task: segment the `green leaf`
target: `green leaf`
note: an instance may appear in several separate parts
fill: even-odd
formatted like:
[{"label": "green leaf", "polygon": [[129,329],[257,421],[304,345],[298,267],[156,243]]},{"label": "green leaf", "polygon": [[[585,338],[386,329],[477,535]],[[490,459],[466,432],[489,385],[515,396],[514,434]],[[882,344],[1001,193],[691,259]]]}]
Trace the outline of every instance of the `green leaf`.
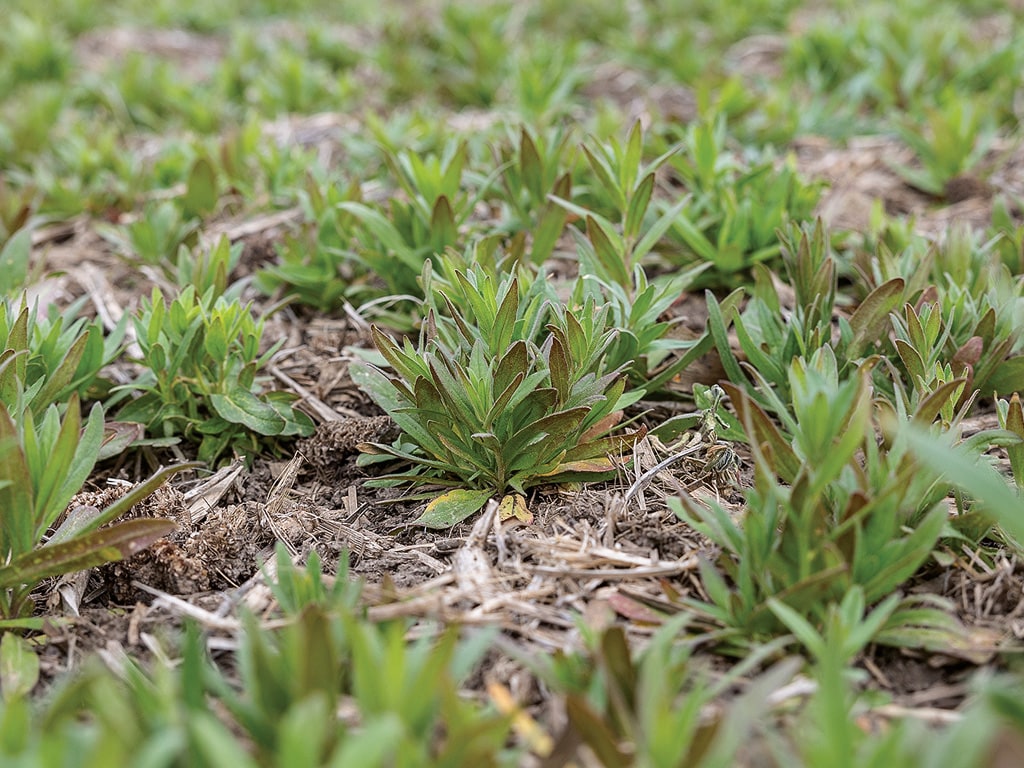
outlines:
[{"label": "green leaf", "polygon": [[486,490],[454,489],[443,494],[430,501],[421,515],[413,524],[436,529],[450,528],[479,511],[493,495],[493,490]]},{"label": "green leaf", "polygon": [[620,168],[620,184],[623,191],[627,192],[633,189],[642,161],[643,139],[643,128],[640,120],[635,120],[627,137],[626,150],[622,158]]},{"label": "green leaf", "polygon": [[315,426],[311,418],[304,412],[292,406],[296,398],[291,392],[273,391],[264,395],[265,402],[279,414],[285,421],[286,425],[280,434],[284,436],[310,436],[315,430]]},{"label": "green leaf", "polygon": [[[564,231],[568,216],[568,211],[553,200],[549,200],[542,209],[533,232],[530,260],[535,266],[540,266],[550,257],[558,240]],[[567,172],[556,181],[552,191],[553,195],[560,198],[568,198],[571,194],[571,175]]]},{"label": "green leaf", "polygon": [[186,190],[181,202],[186,217],[201,216],[208,214],[214,210],[218,201],[217,173],[213,164],[207,157],[203,156],[196,159],[191,168],[186,183]]},{"label": "green leaf", "polygon": [[0,643],[0,688],[4,701],[9,703],[29,694],[38,682],[40,666],[38,657],[26,639],[6,631]]},{"label": "green leaf", "polygon": [[496,312],[491,332],[491,343],[489,352],[495,356],[500,355],[501,351],[506,350],[511,342],[519,307],[519,297],[518,280],[514,278],[505,285],[506,292]]},{"label": "green leaf", "polygon": [[906,282],[901,278],[893,278],[874,289],[855,310],[850,318],[850,326],[854,333],[848,353],[851,358],[859,356],[863,346],[880,338],[888,326],[890,313],[895,310],[902,300]]},{"label": "green leaf", "polygon": [[991,375],[986,380],[986,391],[981,394],[986,395],[993,391],[1002,396],[1008,396],[1014,393],[1024,393],[1024,354],[1000,362]]},{"label": "green leaf", "polygon": [[524,125],[521,129],[520,144],[520,169],[524,185],[535,200],[543,199],[545,191],[543,187],[543,165],[535,143]]},{"label": "green leaf", "polygon": [[709,262],[726,271],[725,266],[725,260],[719,252],[717,247],[707,239],[687,214],[679,214],[672,223],[673,228],[677,231],[687,245],[699,259]]},{"label": "green leaf", "polygon": [[431,214],[431,243],[435,253],[442,252],[446,247],[454,245],[458,239],[457,226],[451,204],[447,197],[441,196],[436,201]]},{"label": "green leaf", "polygon": [[[634,247],[632,253],[632,259],[634,264],[638,263],[661,239],[688,203],[689,199],[685,197],[664,212]],[[700,264],[696,270],[691,270],[691,274],[695,277],[703,270],[712,267],[711,263]]]},{"label": "green leaf", "polygon": [[203,342],[204,348],[207,354],[215,361],[219,362],[227,360],[228,356],[228,338],[223,317],[216,314],[206,327]]},{"label": "green leaf", "polygon": [[980,501],[985,512],[1018,542],[1024,542],[1024,501],[1011,490],[1004,479],[991,466],[979,464],[979,457],[960,447],[952,447],[942,440],[936,440],[934,435],[909,425],[904,428],[909,445],[920,461],[932,471],[943,474],[948,480]]},{"label": "green leaf", "polygon": [[[60,401],[64,392],[73,380],[88,342],[88,335],[82,335],[77,338],[57,366],[47,378],[42,387],[32,399],[34,404],[45,407],[51,403]],[[40,412],[37,407],[36,412]]]},{"label": "green leaf", "polygon": [[422,270],[424,258],[422,249],[416,250],[409,247],[391,220],[379,211],[360,203],[346,201],[336,205],[340,210],[350,213],[362,222],[370,231],[391,253],[395,257],[418,273]]},{"label": "green leaf", "polygon": [[612,176],[610,170],[605,162],[594,154],[585,143],[580,145],[591,167],[598,179],[607,194],[615,199],[617,208],[622,209],[625,203],[624,192],[620,186],[619,182]]},{"label": "green leaf", "polygon": [[[748,440],[755,441],[766,449],[774,471],[786,482],[792,483],[800,472],[801,462],[794,452],[790,443],[761,407],[743,390],[728,382],[722,382],[721,385],[728,395],[737,413],[738,418],[748,436]],[[748,433],[752,428],[753,434]]]},{"label": "green leaf", "polygon": [[257,768],[257,763],[245,750],[238,739],[213,715],[207,712],[191,712],[186,721],[190,742],[193,746],[198,762],[205,765],[234,766],[238,768]]},{"label": "green leaf", "polygon": [[[64,509],[73,496],[81,489],[98,459],[103,438],[104,414],[101,405],[95,404],[92,409],[81,435],[78,434],[78,419],[73,420],[72,426],[67,415],[62,426],[60,442],[66,442],[65,446],[55,445],[53,466],[62,468],[63,477],[59,479],[59,485],[55,487],[56,495],[52,498],[42,499],[37,496],[37,515],[45,516],[38,524],[36,535],[37,540]],[[76,395],[69,404],[69,409],[74,408],[77,412],[78,404]],[[70,430],[73,425],[74,433],[66,437],[64,433]],[[69,455],[65,457],[57,457],[66,450]]]},{"label": "green leaf", "polygon": [[0,560],[27,552],[34,545],[35,509],[31,477],[25,455],[20,444],[19,431],[5,407],[0,406]]},{"label": "green leaf", "polygon": [[262,435],[280,435],[287,426],[285,419],[270,405],[264,402],[247,389],[239,387],[226,394],[211,394],[210,399],[211,405],[218,415],[230,422],[243,425]]},{"label": "green leaf", "polygon": [[631,242],[635,241],[638,236],[652,196],[655,184],[655,175],[652,171],[643,179],[631,197],[624,225],[624,235]]},{"label": "green leaf", "polygon": [[589,215],[586,220],[588,237],[598,258],[600,264],[612,281],[621,285],[627,285],[630,281],[630,266],[626,263],[623,245],[614,230],[604,225],[593,215]]},{"label": "green leaf", "polygon": [[705,294],[709,318],[708,327],[710,334],[719,353],[720,359],[726,374],[735,384],[746,385],[748,381],[731,349],[725,319],[718,303],[711,291],[707,290]]},{"label": "green leaf", "polygon": [[23,227],[8,239],[0,252],[0,296],[8,296],[13,294],[24,285],[27,279],[31,250],[31,228]]}]

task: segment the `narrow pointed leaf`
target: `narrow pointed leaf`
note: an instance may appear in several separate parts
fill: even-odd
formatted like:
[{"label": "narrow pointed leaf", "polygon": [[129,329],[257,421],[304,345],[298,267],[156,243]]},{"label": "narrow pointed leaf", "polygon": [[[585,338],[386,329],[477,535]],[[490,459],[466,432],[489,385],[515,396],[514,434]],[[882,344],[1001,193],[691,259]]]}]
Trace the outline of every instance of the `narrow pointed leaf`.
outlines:
[{"label": "narrow pointed leaf", "polygon": [[64,543],[42,547],[15,558],[7,565],[0,569],[0,587],[13,588],[23,584],[34,584],[46,578],[86,569],[108,562],[117,561],[131,556],[173,531],[177,525],[171,520],[137,519],[120,523],[114,526],[82,535]]}]

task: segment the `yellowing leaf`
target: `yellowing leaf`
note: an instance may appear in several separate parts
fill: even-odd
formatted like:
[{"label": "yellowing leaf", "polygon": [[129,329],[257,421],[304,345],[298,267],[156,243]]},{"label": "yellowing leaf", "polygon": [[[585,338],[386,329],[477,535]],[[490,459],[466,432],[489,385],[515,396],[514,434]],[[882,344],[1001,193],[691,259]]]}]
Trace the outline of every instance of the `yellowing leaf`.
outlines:
[{"label": "yellowing leaf", "polygon": [[528,510],[525,499],[521,494],[513,493],[506,495],[502,498],[498,508],[499,520],[505,520],[515,517],[525,523],[530,525],[533,521],[533,514]]},{"label": "yellowing leaf", "polygon": [[491,681],[487,685],[487,691],[495,708],[504,715],[512,718],[513,727],[529,746],[535,754],[546,757],[550,754],[554,747],[554,741],[541,725],[528,714],[515,700],[509,690],[499,683]]},{"label": "yellowing leaf", "polygon": [[[604,473],[616,470],[616,463],[606,456],[576,460],[559,464],[552,472],[548,473],[549,476],[567,473]],[[623,462],[628,462],[630,457],[623,457]]]}]

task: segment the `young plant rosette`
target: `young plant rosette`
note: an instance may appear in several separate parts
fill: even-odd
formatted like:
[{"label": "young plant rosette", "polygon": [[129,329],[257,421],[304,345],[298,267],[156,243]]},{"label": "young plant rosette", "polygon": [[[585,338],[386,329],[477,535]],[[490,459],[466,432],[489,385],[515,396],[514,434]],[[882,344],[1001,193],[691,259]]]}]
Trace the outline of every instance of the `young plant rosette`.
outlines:
[{"label": "young plant rosette", "polygon": [[[361,465],[388,458],[404,459],[413,466],[407,473],[386,475],[371,482],[377,485],[408,483],[449,489],[432,498],[415,524],[433,528],[449,528],[480,510],[492,498],[500,497],[499,515],[530,521],[525,498],[528,489],[537,485],[599,480],[611,477],[643,430],[610,434],[620,421],[623,408],[639,399],[643,391],[625,392],[626,380],[621,370],[601,372],[601,360],[617,334],[599,322],[581,322],[568,312],[556,312],[542,345],[523,338],[514,339],[517,293],[514,284],[499,303],[508,311],[496,313],[497,328],[489,328],[487,336],[502,343],[490,344],[463,325],[462,343],[452,348],[436,338],[422,338],[417,349],[407,338],[401,347],[375,327],[372,340],[392,371],[367,364],[353,366],[353,378],[394,420],[403,432],[394,444],[362,444]],[[589,303],[582,311],[601,313]]]}]

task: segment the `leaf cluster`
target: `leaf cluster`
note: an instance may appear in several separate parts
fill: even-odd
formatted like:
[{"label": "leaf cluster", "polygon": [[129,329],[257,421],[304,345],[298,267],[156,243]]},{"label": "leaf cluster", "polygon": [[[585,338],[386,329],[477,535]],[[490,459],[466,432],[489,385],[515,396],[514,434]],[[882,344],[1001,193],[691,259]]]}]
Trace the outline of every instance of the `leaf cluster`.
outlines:
[{"label": "leaf cluster", "polygon": [[[476,666],[491,642],[489,632],[461,641],[455,629],[408,644],[404,622],[377,624],[364,619],[349,603],[359,593],[357,585],[345,584],[332,598],[303,600],[302,608],[270,628],[247,616],[240,631],[237,670],[227,674],[211,662],[200,630],[190,626],[178,648],[161,648],[180,657],[179,665],[155,665],[150,671],[129,660],[120,678],[95,665],[46,700],[35,705],[22,694],[31,680],[33,654],[5,638],[0,647],[6,701],[0,703],[0,760],[19,762],[46,757],[64,762],[85,760],[110,765],[153,761],[200,766],[272,766],[310,768],[325,766],[493,766],[510,764],[511,718],[459,695],[459,687]],[[317,560],[307,565],[318,574],[308,576],[279,553],[278,571],[293,587],[300,583],[320,594]],[[342,715],[350,709],[359,713],[357,724]]]},{"label": "leaf cluster", "polygon": [[[491,496],[513,492],[523,495],[532,485],[607,476],[617,467],[613,458],[629,444],[633,435],[601,436],[613,427],[620,411],[642,393],[625,394],[626,382],[621,370],[607,368],[606,357],[617,333],[608,323],[608,312],[590,302],[573,313],[537,298],[522,307],[518,277],[507,276],[499,282],[478,269],[468,274],[455,273],[462,296],[443,296],[452,328],[433,337],[424,332],[415,348],[408,339],[400,346],[376,328],[373,333],[375,345],[394,373],[366,364],[353,370],[357,381],[403,430],[397,445],[369,445],[366,450],[412,462],[412,473],[388,476],[388,480],[449,486],[461,492],[432,504],[420,523],[448,526],[478,511]],[[449,508],[448,501],[457,502],[457,509]]]},{"label": "leaf cluster", "polygon": [[[781,603],[813,624],[823,621],[828,609],[853,588],[861,589],[869,604],[893,593],[926,562],[944,531],[947,514],[941,502],[948,489],[935,473],[926,472],[899,436],[878,444],[875,434],[890,415],[873,400],[869,363],[862,364],[847,381],[839,381],[836,361],[826,346],[808,360],[797,357],[788,368],[794,413],[782,417],[786,432],[780,430],[751,396],[733,385],[723,384],[750,439],[755,458],[755,486],[746,493],[747,507],[741,523],[717,504],[704,505],[686,496],[670,502],[677,513],[723,549],[715,564],[705,562],[700,571],[710,600],[691,605],[743,639],[780,632],[779,617],[772,605]],[[956,633],[941,611],[917,609],[894,617],[888,628],[903,622]],[[957,382],[925,401],[911,419],[927,427],[954,393]],[[900,644],[930,643],[932,634],[908,632],[898,636]]]},{"label": "leaf cluster", "polygon": [[726,149],[725,120],[708,118],[690,125],[683,134],[681,151],[672,155],[668,163],[678,176],[686,194],[672,219],[668,234],[683,250],[665,252],[666,259],[678,265],[709,263],[711,267],[702,279],[704,285],[732,287],[757,264],[777,259],[781,246],[776,233],[790,222],[801,222],[809,219],[820,196],[821,184],[806,182],[799,176],[791,159],[779,164],[771,152],[739,157]]},{"label": "leaf cluster", "polygon": [[212,287],[200,296],[190,284],[168,304],[158,288],[145,300],[133,322],[143,370],[134,382],[121,389],[121,398],[132,392],[140,393],[119,408],[118,419],[143,424],[151,436],[163,438],[182,437],[198,444],[198,459],[213,463],[228,449],[250,456],[261,444],[261,438],[310,434],[313,426],[308,416],[292,406],[295,397],[287,393],[264,392],[258,374],[280,347],[279,343],[260,353],[264,321],[254,319],[250,306],[216,294]]}]

